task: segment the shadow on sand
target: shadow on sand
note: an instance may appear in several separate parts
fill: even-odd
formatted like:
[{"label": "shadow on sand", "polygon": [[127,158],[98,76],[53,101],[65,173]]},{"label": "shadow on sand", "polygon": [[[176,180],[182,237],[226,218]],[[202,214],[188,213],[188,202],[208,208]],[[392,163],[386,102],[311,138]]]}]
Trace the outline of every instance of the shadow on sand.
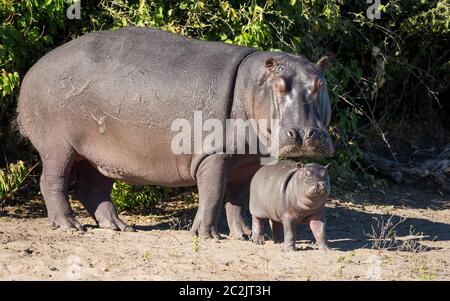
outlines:
[{"label": "shadow on sand", "polygon": [[[380,229],[377,226],[377,219],[383,218],[386,221],[390,216],[392,224],[395,224],[403,218],[397,215],[383,215],[372,213],[359,211],[352,209],[339,206],[335,208],[327,208],[327,235],[332,249],[347,251],[363,248],[372,248],[372,243],[368,234],[372,234],[372,224],[378,233]],[[418,218],[407,218],[398,225],[395,229],[396,237],[408,240],[416,240],[416,248],[421,242],[434,241],[446,241],[450,240],[450,224],[435,222],[426,219]],[[162,230],[172,229],[173,230],[189,230],[196,211],[194,207],[177,214],[183,218],[177,222],[162,222],[155,225],[137,225],[136,228],[141,231]],[[311,231],[306,225],[300,225],[297,229],[297,239],[301,241],[314,241]],[[228,228],[225,222],[225,217],[223,214],[219,227],[220,233],[227,235],[229,234]],[[422,246],[421,251],[429,251],[436,248]],[[265,230],[266,234],[270,240],[270,230],[267,223]],[[412,230],[416,236],[410,236]],[[247,223],[250,219],[247,214]]]},{"label": "shadow on sand", "polygon": [[[372,225],[378,233],[377,220],[391,218],[391,222],[395,224],[403,218],[398,215],[394,214],[382,215],[363,210],[361,205],[392,206],[399,208],[415,210],[427,209],[437,211],[450,208],[450,196],[437,194],[436,192],[400,186],[389,189],[386,194],[375,196],[371,193],[366,194],[340,195],[334,198],[338,200],[335,207],[326,209],[328,223],[327,228],[327,234],[331,248],[343,251],[347,251],[362,248],[372,248],[372,242],[368,234],[373,234]],[[435,222],[427,219],[414,217],[405,219],[395,229],[396,237],[412,241],[416,240],[418,244],[433,241],[450,241],[450,223]],[[145,212],[144,215],[154,215],[160,217],[161,222],[151,225],[135,225],[136,229],[141,231],[164,230],[189,230],[198,208],[181,206],[177,208],[170,206],[170,201],[163,201],[154,212]],[[31,218],[46,217],[46,212],[43,200],[24,203],[11,209],[7,208],[0,211],[0,216],[7,216],[15,218]],[[297,239],[303,242],[313,242],[313,235],[306,225],[300,225],[297,229]],[[222,210],[219,226],[219,233],[229,235],[224,210]],[[75,211],[77,216],[87,216],[86,212],[79,208]],[[267,224],[266,233],[270,240],[270,230]],[[93,221],[90,225],[85,225],[89,228],[96,228]],[[247,209],[246,216],[249,225],[250,215]],[[355,205],[348,206],[343,203],[350,201]],[[432,250],[424,247],[422,251]],[[411,236],[411,229],[415,235]]]}]

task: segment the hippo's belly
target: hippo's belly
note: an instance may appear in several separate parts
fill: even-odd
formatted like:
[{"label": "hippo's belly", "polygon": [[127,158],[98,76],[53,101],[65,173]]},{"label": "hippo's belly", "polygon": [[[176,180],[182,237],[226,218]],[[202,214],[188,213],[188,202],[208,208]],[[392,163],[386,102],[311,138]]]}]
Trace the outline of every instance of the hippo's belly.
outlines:
[{"label": "hippo's belly", "polygon": [[100,125],[93,121],[90,126],[74,127],[65,135],[68,141],[77,153],[77,160],[86,160],[96,167],[100,173],[110,178],[116,179],[135,184],[145,184],[171,186],[190,186],[195,184],[195,180],[191,172],[192,155],[186,154],[175,155],[171,150],[171,143],[172,133],[168,133],[166,129],[150,128],[143,128],[138,125],[130,126],[125,126],[118,121],[106,117]]}]

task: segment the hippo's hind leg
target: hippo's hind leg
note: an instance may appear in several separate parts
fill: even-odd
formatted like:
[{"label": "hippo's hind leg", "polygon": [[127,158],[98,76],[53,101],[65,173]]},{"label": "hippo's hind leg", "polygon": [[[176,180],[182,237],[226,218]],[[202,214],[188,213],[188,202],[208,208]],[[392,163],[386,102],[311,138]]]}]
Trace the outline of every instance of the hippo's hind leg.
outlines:
[{"label": "hippo's hind leg", "polygon": [[284,239],[284,232],[282,223],[281,223],[274,221],[271,220],[270,223],[271,228],[272,232],[272,238],[275,244],[283,243]]},{"label": "hippo's hind leg", "polygon": [[80,201],[99,226],[101,228],[125,231],[135,231],[133,227],[127,225],[120,220],[115,207],[111,200],[110,194],[113,186],[113,180],[104,176],[98,171],[87,161],[80,161],[75,164],[74,168],[76,171],[77,177],[75,191],[76,196]]},{"label": "hippo's hind leg", "polygon": [[73,217],[73,213],[68,200],[68,187],[71,168],[75,159],[75,152],[71,146],[63,139],[59,140],[54,139],[52,143],[40,144],[45,145],[46,149],[39,151],[42,162],[42,174],[40,180],[40,188],[45,201],[51,226],[55,228],[75,228],[81,231],[85,231],[85,228]]}]

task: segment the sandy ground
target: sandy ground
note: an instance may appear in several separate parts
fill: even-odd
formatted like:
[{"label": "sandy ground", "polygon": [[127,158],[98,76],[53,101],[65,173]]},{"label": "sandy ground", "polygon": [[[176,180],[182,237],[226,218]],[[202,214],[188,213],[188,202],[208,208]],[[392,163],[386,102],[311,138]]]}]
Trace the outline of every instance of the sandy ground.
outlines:
[{"label": "sandy ground", "polygon": [[[309,229],[300,226],[298,233],[297,252],[281,253],[280,246],[268,241],[261,247],[250,242],[228,239],[226,235],[221,241],[193,239],[187,230],[195,212],[195,203],[187,203],[180,200],[161,202],[151,214],[122,214],[123,219],[137,227],[138,233],[122,233],[96,228],[92,219],[87,216],[77,203],[73,203],[79,221],[87,225],[88,231],[84,233],[74,231],[48,228],[42,201],[28,202],[19,206],[6,206],[0,212],[0,280],[235,280],[450,280],[450,196],[444,196],[436,192],[405,187],[393,187],[381,193],[370,193],[336,194],[327,206],[328,234],[332,251],[316,251]],[[390,240],[373,240],[367,235],[372,233],[372,225],[378,238],[383,229],[396,235]],[[385,222],[391,216],[393,224],[406,217],[396,228],[376,226],[382,215]],[[394,250],[386,250],[388,244],[395,244]],[[385,246],[373,247],[376,242],[385,243]]]}]

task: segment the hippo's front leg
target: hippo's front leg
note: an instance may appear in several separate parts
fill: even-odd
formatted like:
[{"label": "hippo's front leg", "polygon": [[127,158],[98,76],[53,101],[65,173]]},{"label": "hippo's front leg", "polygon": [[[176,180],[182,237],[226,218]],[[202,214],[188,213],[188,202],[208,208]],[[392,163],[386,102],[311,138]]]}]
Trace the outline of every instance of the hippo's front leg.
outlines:
[{"label": "hippo's front leg", "polygon": [[274,221],[271,220],[270,222],[272,233],[272,238],[274,243],[277,244],[282,243],[284,239],[283,226],[281,223]]},{"label": "hippo's front leg", "polygon": [[223,205],[223,201],[226,184],[228,166],[225,161],[225,155],[221,154],[214,154],[206,157],[201,163],[196,173],[197,183],[199,194],[199,207],[195,217],[191,231],[195,235],[197,235],[203,238],[211,238],[219,239],[220,237],[217,230],[218,218],[220,210]]},{"label": "hippo's front leg", "polygon": [[264,232],[264,225],[263,220],[255,216],[252,216],[252,233],[251,240],[256,244],[261,245],[265,243]]},{"label": "hippo's front leg", "polygon": [[314,215],[310,216],[308,220],[309,226],[313,234],[316,241],[317,247],[318,245],[319,250],[327,250],[329,249],[327,240],[326,235],[326,218],[324,213],[323,211]]},{"label": "hippo's front leg", "polygon": [[294,214],[287,212],[281,216],[282,223],[284,230],[284,240],[283,251],[295,251],[296,232],[297,218]]}]

